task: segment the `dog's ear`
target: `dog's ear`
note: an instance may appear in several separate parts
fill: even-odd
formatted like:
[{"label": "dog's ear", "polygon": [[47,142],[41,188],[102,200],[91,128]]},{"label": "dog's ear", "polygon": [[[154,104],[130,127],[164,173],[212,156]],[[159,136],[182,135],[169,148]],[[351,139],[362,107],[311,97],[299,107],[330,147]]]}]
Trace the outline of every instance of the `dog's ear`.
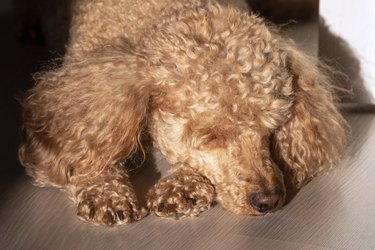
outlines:
[{"label": "dog's ear", "polygon": [[348,126],[335,105],[335,96],[333,87],[326,71],[315,64],[313,60],[296,49],[293,44],[285,43],[283,48],[287,55],[287,66],[294,79],[293,86],[295,93],[295,101],[292,108],[292,117],[281,127],[275,132],[274,137],[273,154],[278,164],[280,164],[292,184],[299,188],[317,174],[327,167],[337,165],[347,146],[347,138]]},{"label": "dog's ear", "polygon": [[21,147],[19,153],[20,160],[26,167],[29,174],[35,177],[40,183],[52,181],[54,185],[60,186],[66,184],[73,177],[89,178],[98,175],[105,169],[124,160],[137,149],[141,148],[140,139],[146,116],[151,90],[143,60],[138,56],[119,48],[107,48],[101,51],[91,52],[79,58],[66,58],[62,66],[37,76],[37,85],[31,89],[22,104],[25,133],[25,142]]}]

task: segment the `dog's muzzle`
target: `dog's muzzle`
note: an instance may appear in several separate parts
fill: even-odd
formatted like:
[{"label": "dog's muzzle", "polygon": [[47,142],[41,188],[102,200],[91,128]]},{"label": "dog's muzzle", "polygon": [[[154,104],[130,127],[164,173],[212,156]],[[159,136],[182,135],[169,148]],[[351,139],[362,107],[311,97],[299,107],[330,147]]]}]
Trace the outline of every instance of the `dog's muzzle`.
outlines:
[{"label": "dog's muzzle", "polygon": [[272,211],[277,208],[281,204],[283,195],[282,192],[277,189],[278,190],[276,190],[272,192],[267,192],[253,193],[249,195],[249,202],[252,207],[258,212],[264,214]]}]

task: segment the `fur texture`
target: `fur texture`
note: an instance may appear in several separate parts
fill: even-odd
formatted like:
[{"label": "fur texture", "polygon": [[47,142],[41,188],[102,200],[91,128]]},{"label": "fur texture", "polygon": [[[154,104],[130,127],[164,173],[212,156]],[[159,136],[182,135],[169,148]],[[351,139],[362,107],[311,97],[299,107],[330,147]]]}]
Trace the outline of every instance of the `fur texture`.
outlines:
[{"label": "fur texture", "polygon": [[334,105],[334,95],[329,79],[316,63],[297,49],[293,42],[280,36],[274,28],[267,26],[262,19],[243,10],[241,3],[232,5],[223,0],[218,2],[199,0],[151,0],[146,2],[133,0],[78,0],[74,5],[70,40],[63,63],[60,67],[37,75],[35,87],[31,89],[23,102],[25,139],[19,150],[19,156],[29,175],[33,176],[39,185],[50,185],[66,189],[78,206],[78,216],[98,224],[111,225],[137,221],[147,213],[139,206],[126,173],[126,160],[136,151],[143,151],[142,135],[146,132],[150,134],[154,144],[173,165],[170,175],[163,179],[150,190],[147,200],[149,210],[159,216],[179,218],[194,216],[209,208],[214,200],[232,212],[245,215],[261,215],[281,208],[285,199],[285,180],[299,188],[327,167],[337,165],[346,147],[346,123]]}]

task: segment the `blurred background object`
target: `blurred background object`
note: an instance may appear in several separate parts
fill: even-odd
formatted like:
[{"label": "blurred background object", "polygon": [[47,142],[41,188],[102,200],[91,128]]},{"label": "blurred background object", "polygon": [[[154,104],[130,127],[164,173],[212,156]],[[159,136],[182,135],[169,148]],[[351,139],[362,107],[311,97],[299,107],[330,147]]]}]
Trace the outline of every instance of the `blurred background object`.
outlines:
[{"label": "blurred background object", "polygon": [[262,16],[271,21],[277,24],[284,24],[293,21],[299,23],[313,20],[315,18],[318,16],[319,8],[319,0],[247,0],[250,7],[254,12],[258,13]]}]

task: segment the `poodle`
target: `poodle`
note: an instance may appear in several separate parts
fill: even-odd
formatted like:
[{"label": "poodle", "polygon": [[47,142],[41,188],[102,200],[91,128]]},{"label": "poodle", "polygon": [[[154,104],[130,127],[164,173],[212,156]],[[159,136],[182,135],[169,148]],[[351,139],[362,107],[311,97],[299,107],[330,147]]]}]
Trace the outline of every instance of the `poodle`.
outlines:
[{"label": "poodle", "polygon": [[[208,209],[216,202],[233,213],[249,216],[259,216],[279,210],[285,202],[287,183],[300,188],[320,172],[338,164],[347,146],[347,124],[335,106],[335,95],[326,68],[318,67],[316,62],[300,51],[291,40],[281,36],[275,27],[268,24],[261,18],[247,11],[241,1],[217,0],[151,0],[147,1],[127,0],[76,0],[73,5],[70,38],[62,65],[35,75],[36,83],[22,102],[25,139],[19,150],[19,157],[27,172],[39,186],[52,186],[66,190],[69,196],[77,205],[77,215],[82,219],[96,224],[113,225],[138,221],[150,212],[158,216],[178,219],[195,216]],[[172,165],[169,174],[150,189],[146,197],[147,208],[139,205],[127,172],[135,155],[145,156],[147,137]]]}]

